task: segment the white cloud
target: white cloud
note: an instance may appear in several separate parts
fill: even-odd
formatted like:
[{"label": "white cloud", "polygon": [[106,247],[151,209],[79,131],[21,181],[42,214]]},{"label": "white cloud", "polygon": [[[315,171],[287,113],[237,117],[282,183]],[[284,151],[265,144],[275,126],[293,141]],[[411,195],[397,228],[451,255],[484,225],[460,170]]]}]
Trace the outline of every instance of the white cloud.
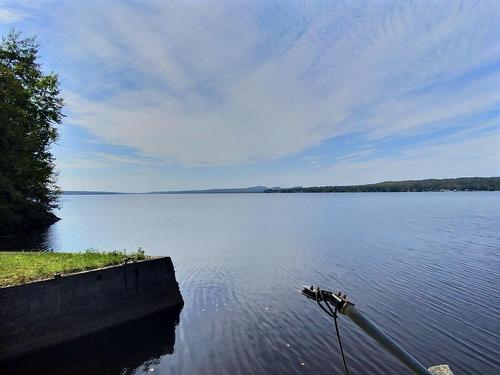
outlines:
[{"label": "white cloud", "polygon": [[63,168],[82,169],[80,168],[89,169],[114,168],[121,166],[137,166],[143,168],[152,168],[161,164],[159,160],[138,156],[124,156],[101,152],[85,152],[79,154],[77,157],[58,164],[58,168]]},{"label": "white cloud", "polygon": [[[87,129],[102,142],[131,147],[140,153],[165,160],[175,160],[185,165],[239,165],[281,158],[309,149],[333,137],[352,133],[361,134],[367,142],[358,145],[337,161],[335,172],[356,177],[347,171],[347,166],[371,176],[370,169],[381,169],[358,160],[376,153],[376,140],[389,137],[404,137],[444,128],[453,128],[454,124],[500,106],[500,76],[498,72],[480,73],[476,71],[500,61],[500,7],[493,1],[476,4],[448,2],[373,2],[369,4],[351,4],[331,3],[323,8],[315,2],[305,5],[281,4],[275,10],[258,8],[263,4],[227,2],[167,2],[128,3],[110,1],[97,3],[66,3],[56,8],[47,32],[60,46],[64,60],[61,76],[68,108],[68,121]],[[399,171],[418,165],[410,160],[430,160],[424,155],[405,154],[399,165],[396,159],[372,161]],[[98,165],[108,165],[112,162],[94,154]],[[452,160],[441,158],[443,164],[451,168]],[[482,125],[472,120],[470,130]]]},{"label": "white cloud", "polygon": [[16,22],[24,18],[24,14],[18,11],[15,11],[11,9],[3,8],[0,2],[0,23],[4,23],[7,24]]},{"label": "white cloud", "polygon": [[474,176],[500,176],[500,130],[471,139],[466,138],[459,141],[435,143],[427,146],[410,147],[399,155],[388,157],[376,158],[371,160],[355,161],[348,160],[342,161],[329,168],[330,184],[357,184],[372,183],[377,181],[434,178]]},{"label": "white cloud", "polygon": [[[108,3],[97,11],[80,5],[77,19],[69,18],[64,25],[74,58],[93,60],[104,73],[118,69],[144,80],[149,87],[137,88],[123,87],[119,76],[112,95],[94,100],[74,92],[69,95],[70,120],[86,128],[106,142],[133,147],[144,153],[162,157],[173,157],[187,165],[207,164],[224,165],[249,163],[282,157],[310,148],[333,136],[353,132],[362,132],[369,138],[387,137],[444,126],[443,121],[461,120],[465,116],[493,109],[500,101],[500,76],[495,74],[450,91],[442,89],[464,74],[491,63],[500,57],[500,36],[496,21],[500,15],[493,3],[484,3],[474,7],[448,3],[428,5],[423,3],[387,6],[374,3],[367,7],[338,5],[316,18],[297,40],[284,51],[260,60],[258,47],[270,39],[280,39],[272,30],[261,30],[255,21],[254,9],[221,2],[194,4],[187,3],[151,4],[145,7]],[[437,87],[423,90],[432,83]]]}]

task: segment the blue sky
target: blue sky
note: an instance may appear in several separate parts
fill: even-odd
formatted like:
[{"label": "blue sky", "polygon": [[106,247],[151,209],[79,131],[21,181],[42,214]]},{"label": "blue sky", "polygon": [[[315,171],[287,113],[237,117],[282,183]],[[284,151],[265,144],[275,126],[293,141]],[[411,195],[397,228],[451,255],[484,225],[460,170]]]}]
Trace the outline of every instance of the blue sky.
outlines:
[{"label": "blue sky", "polygon": [[38,35],[44,70],[58,72],[66,105],[60,141],[54,148],[62,189],[137,191],[263,185],[272,186],[354,184],[389,180],[473,176],[500,176],[500,7],[497,1],[312,1],[308,2],[290,1],[0,1],[0,34],[14,27],[26,35]]}]

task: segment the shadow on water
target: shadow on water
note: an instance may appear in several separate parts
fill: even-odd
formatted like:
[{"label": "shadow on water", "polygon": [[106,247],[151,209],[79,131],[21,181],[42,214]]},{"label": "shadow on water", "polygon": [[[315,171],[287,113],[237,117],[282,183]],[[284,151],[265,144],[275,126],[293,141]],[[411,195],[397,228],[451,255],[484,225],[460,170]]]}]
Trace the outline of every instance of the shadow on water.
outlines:
[{"label": "shadow on water", "polygon": [[130,374],[135,373],[137,369],[145,372],[154,365],[159,363],[159,358],[165,355],[174,353],[175,339],[175,328],[179,321],[181,308],[177,308],[158,313],[99,333],[46,349],[0,364],[0,374],[49,374],[53,375],[68,374],[111,374]]},{"label": "shadow on water", "polygon": [[44,228],[39,228],[10,235],[4,236],[0,236],[0,249],[3,251],[20,251],[18,250],[30,251],[51,250],[51,232],[52,228],[48,227]]}]

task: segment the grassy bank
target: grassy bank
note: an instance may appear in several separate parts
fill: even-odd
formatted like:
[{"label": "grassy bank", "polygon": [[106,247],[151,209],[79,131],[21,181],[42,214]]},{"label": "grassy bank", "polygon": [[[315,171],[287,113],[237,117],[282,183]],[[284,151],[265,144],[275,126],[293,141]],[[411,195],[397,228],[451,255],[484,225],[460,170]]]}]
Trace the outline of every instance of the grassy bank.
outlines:
[{"label": "grassy bank", "polygon": [[0,252],[0,287],[14,285],[42,279],[51,278],[58,273],[66,274],[113,265],[120,264],[127,258],[135,260],[140,260],[145,259],[144,252],[140,250],[136,253],[128,253],[119,251],[107,252],[88,251],[80,253],[35,252]]}]

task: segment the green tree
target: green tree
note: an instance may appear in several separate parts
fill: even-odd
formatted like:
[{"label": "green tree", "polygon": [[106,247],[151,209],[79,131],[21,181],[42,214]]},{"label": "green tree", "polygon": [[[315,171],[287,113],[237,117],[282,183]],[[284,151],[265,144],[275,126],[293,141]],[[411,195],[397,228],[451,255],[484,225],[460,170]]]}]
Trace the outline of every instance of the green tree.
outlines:
[{"label": "green tree", "polygon": [[60,192],[55,183],[56,179],[54,160],[50,147],[58,138],[57,125],[61,124],[63,103],[60,93],[57,74],[43,74],[41,65],[38,61],[38,45],[35,38],[22,38],[20,33],[12,31],[0,41],[0,233],[9,233],[28,228],[51,224],[59,219],[51,212],[56,207]]}]

